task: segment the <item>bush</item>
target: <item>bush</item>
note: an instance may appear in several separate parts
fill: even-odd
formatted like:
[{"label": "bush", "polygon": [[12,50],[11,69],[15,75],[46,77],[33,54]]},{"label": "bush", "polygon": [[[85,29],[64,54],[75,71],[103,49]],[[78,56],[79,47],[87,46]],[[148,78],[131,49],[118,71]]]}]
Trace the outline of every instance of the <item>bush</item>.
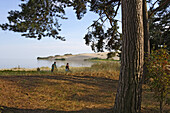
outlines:
[{"label": "bush", "polygon": [[116,52],[109,52],[107,55],[107,59],[111,58],[116,56]]},{"label": "bush", "polygon": [[65,58],[61,58],[59,59],[54,59],[57,60],[65,60]]},{"label": "bush", "polygon": [[148,70],[148,74],[147,77],[150,81],[149,80],[149,85],[152,91],[154,91],[155,96],[160,103],[160,113],[162,113],[163,109],[163,102],[165,101],[168,91],[168,87],[170,84],[170,77],[169,73],[167,69],[167,67],[169,64],[168,59],[169,61],[169,55],[167,50],[165,49],[167,48],[163,48],[156,50],[152,50],[150,56],[147,57],[145,63],[146,61],[146,66]]},{"label": "bush", "polygon": [[69,53],[68,54],[64,54],[64,56],[69,56],[73,54]]}]

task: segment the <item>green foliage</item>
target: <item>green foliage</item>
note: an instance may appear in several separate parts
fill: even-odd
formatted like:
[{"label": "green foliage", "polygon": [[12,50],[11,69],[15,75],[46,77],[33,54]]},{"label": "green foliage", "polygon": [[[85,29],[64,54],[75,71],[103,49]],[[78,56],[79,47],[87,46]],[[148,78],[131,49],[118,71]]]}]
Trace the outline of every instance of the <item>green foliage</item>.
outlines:
[{"label": "green foliage", "polygon": [[148,73],[147,77],[149,80],[149,85],[152,91],[153,90],[155,94],[155,96],[160,103],[160,109],[162,109],[163,104],[163,100],[164,102],[168,92],[168,87],[170,84],[170,77],[169,72],[170,70],[167,69],[167,67],[169,64],[168,59],[169,61],[170,57],[167,50],[164,48],[166,47],[156,50],[152,50],[150,56],[149,55],[146,59],[146,65],[148,69]]},{"label": "green foliage", "polygon": [[[117,13],[121,4],[119,0],[20,0],[23,2],[19,6],[21,9],[21,11],[17,11],[11,10],[8,17],[7,17],[9,22],[4,24],[0,24],[1,30],[8,30],[22,33],[22,36],[29,38],[36,38],[40,40],[43,37],[52,37],[56,39],[60,39],[64,41],[64,37],[60,36],[59,33],[61,31],[60,27],[61,25],[57,20],[63,19],[67,19],[65,16],[65,8],[70,7],[76,12],[77,19],[81,19],[87,12],[87,10],[93,12],[100,17],[92,23],[88,28],[88,32],[86,33],[84,37],[86,45],[90,45],[93,51],[101,52],[105,50],[121,50],[121,33],[119,30],[118,23],[120,21],[115,18],[118,13]],[[157,45],[161,45],[164,43],[168,46],[168,50],[170,50],[169,30],[169,19],[170,14],[168,9],[170,8],[169,2],[155,12],[153,16],[151,16],[149,21],[150,25],[150,31],[151,47],[154,43],[157,47]],[[148,0],[148,4],[150,7],[149,14],[156,9],[155,6],[161,6],[165,0]]]},{"label": "green foliage", "polygon": [[73,54],[70,53],[66,53],[68,54],[64,54],[64,56],[69,56]]},{"label": "green foliage", "polygon": [[110,51],[112,50],[116,50],[116,51],[121,49],[121,33],[118,32],[119,27],[118,26],[117,21],[114,22],[114,26],[111,27],[106,30],[105,29],[104,30],[105,26],[104,27],[101,21],[101,23],[99,22],[94,21],[92,25],[90,26],[91,28],[85,36],[84,38],[86,43],[86,45],[91,45],[91,47],[93,51],[102,52],[103,52],[105,48],[106,49]]},{"label": "green foliage", "polygon": [[33,0],[25,1],[27,0],[22,0],[23,2],[19,6],[21,9],[21,11],[15,11],[11,10],[9,13],[8,19],[9,23],[3,24],[0,25],[0,27],[4,30],[8,30],[6,29],[16,32],[21,32],[22,34],[22,36],[24,36],[28,38],[36,38],[40,39],[43,37],[47,37],[45,36],[56,38],[54,39],[59,39],[63,40],[65,39],[57,34],[59,34],[58,31],[60,31],[60,25],[58,22],[58,18],[65,19],[67,18],[65,17],[64,16],[65,12],[64,9],[65,5],[61,3],[60,2],[58,6],[55,2],[57,1],[47,0]]},{"label": "green foliage", "polygon": [[87,11],[86,12],[87,9],[86,8],[88,0],[73,0],[73,2],[71,3],[73,7],[73,11],[74,9],[77,16],[77,19],[81,19]]},{"label": "green foliage", "polygon": [[[0,24],[0,27],[4,30],[8,30],[22,33],[22,37],[23,36],[27,38],[36,38],[40,40],[43,37],[52,37],[56,39],[66,40],[58,34],[61,31],[60,26],[61,26],[58,21],[58,20],[63,19],[67,19],[65,16],[65,8],[67,7],[71,7],[75,11],[77,18],[77,19],[81,19],[87,11],[87,9],[99,15],[99,19],[92,24],[89,28],[88,32],[84,38],[86,40],[86,44],[91,46],[94,51],[103,51],[103,49],[111,50],[113,49],[117,50],[120,46],[120,33],[118,32],[118,28],[119,28],[117,23],[118,21],[113,17],[115,17],[117,13],[116,9],[119,9],[115,7],[120,5],[120,1],[118,5],[118,0],[111,2],[108,4],[106,4],[110,1],[104,0],[90,0],[92,1],[86,0],[21,0],[22,2],[19,6],[21,9],[21,11],[15,11],[11,10],[8,17],[7,17],[9,22],[4,24]],[[105,29],[104,24],[106,20],[109,20],[111,28]]]},{"label": "green foliage", "polygon": [[117,52],[109,52],[107,55],[107,59],[114,57],[115,57],[116,53]]},{"label": "green foliage", "polygon": [[65,58],[57,58],[54,60],[65,60]]},{"label": "green foliage", "polygon": [[[115,18],[116,15],[120,5],[120,1],[119,0],[115,0],[111,2],[110,2],[106,0],[92,0],[90,3],[90,11],[91,11],[99,15],[99,19],[93,22],[89,28],[88,26],[88,32],[86,33],[84,38],[86,42],[86,45],[90,45],[93,51],[98,52],[103,52],[105,49],[110,51],[112,50],[116,50],[116,51],[121,49],[121,34],[118,30],[119,28],[118,24],[118,20],[116,19]],[[110,26],[107,25],[107,28],[105,25],[106,20],[109,20],[106,22],[109,22]]]},{"label": "green foliage", "polygon": [[45,59],[48,59],[50,57],[37,57],[37,59],[43,59],[41,60]]}]

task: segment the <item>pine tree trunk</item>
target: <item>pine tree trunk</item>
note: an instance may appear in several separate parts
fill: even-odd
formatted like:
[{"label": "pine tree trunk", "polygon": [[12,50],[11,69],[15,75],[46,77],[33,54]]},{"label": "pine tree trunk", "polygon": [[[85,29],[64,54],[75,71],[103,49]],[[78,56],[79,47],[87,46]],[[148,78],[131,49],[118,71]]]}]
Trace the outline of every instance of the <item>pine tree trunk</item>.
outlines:
[{"label": "pine tree trunk", "polygon": [[[147,5],[146,0],[143,0],[143,18],[144,32],[144,46],[145,44],[144,49],[144,60],[145,58],[146,57],[150,54],[150,47],[149,32],[149,27],[148,16]],[[145,83],[146,76],[148,72],[147,68],[146,67],[144,63],[144,70],[143,74],[144,76],[143,77],[145,78],[143,79]]]},{"label": "pine tree trunk", "polygon": [[144,53],[146,57],[148,55],[146,54],[150,54],[150,46],[149,33],[149,24],[148,17],[147,4],[146,0],[143,0],[143,19],[144,33],[144,46],[145,44],[144,49]]},{"label": "pine tree trunk", "polygon": [[[147,57],[150,53],[150,48],[149,33],[149,27],[148,16],[147,5],[146,0],[143,0],[143,22],[144,36],[144,60],[145,62],[145,57]],[[139,110],[137,111],[139,112],[141,111],[141,107],[142,95],[142,84],[145,83],[147,74],[148,72],[147,68],[144,62],[143,71],[143,75],[141,79],[140,80],[139,87],[140,91],[139,89],[138,100],[139,100],[138,105]]]},{"label": "pine tree trunk", "polygon": [[119,84],[115,101],[114,109],[114,113],[138,113],[140,110],[140,106],[141,100],[139,99],[139,95],[141,95],[141,83],[143,71],[144,55],[144,36],[143,29],[142,4],[142,0],[122,0],[122,47],[121,64],[121,68],[119,80]]}]

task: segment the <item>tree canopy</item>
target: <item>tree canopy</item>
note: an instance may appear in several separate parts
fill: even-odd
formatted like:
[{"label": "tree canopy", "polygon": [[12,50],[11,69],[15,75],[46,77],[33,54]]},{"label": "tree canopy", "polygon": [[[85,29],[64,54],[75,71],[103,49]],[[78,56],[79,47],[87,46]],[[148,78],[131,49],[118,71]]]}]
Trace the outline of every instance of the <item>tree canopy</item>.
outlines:
[{"label": "tree canopy", "polygon": [[[60,19],[67,19],[65,12],[66,7],[72,7],[76,14],[77,19],[81,19],[87,12],[87,10],[91,11],[99,15],[99,17],[95,22],[94,20],[92,25],[89,25],[88,30],[84,37],[86,45],[90,45],[93,51],[100,52],[106,50],[121,50],[121,33],[117,30],[119,29],[118,22],[121,22],[115,18],[119,9],[121,4],[120,0],[20,0],[23,2],[19,6],[21,9],[21,11],[11,10],[9,13],[8,19],[9,23],[1,24],[0,27],[4,30],[8,30],[16,32],[20,32],[22,36],[29,38],[36,38],[39,40],[45,37],[52,37],[56,39],[65,40],[65,38],[58,33],[62,30],[60,29],[61,24],[57,21]],[[157,45],[165,43],[165,44],[169,45],[169,17],[170,15],[168,10],[170,6],[168,0],[147,0],[150,7],[149,11],[150,13],[150,21],[149,19],[150,27],[150,35],[151,43]],[[105,26],[106,21],[109,22],[110,26]],[[166,4],[162,6],[162,4]]]},{"label": "tree canopy", "polygon": [[[121,4],[120,0],[20,0],[23,2],[18,6],[21,7],[21,11],[11,10],[9,13],[8,19],[9,23],[1,24],[0,27],[4,30],[8,30],[16,32],[20,32],[22,36],[29,38],[36,38],[39,40],[45,37],[52,37],[56,39],[60,39],[64,41],[65,39],[64,37],[59,35],[61,24],[57,21],[60,19],[67,19],[65,12],[66,7],[72,7],[76,14],[77,19],[81,19],[87,12],[87,10],[91,11],[99,15],[99,18],[95,21],[94,21],[92,25],[89,25],[88,30],[84,37],[86,45],[90,45],[93,50],[97,52],[107,50],[111,51],[112,50],[121,50],[121,34],[118,30],[119,28],[118,23],[120,20],[115,19],[116,16]],[[151,43],[156,45],[160,45],[164,43],[169,46],[169,37],[168,39],[169,33],[169,10],[168,10],[170,6],[168,0],[147,0],[148,4],[150,7],[149,11],[151,15],[149,20],[150,26],[150,35]],[[110,23],[110,26],[104,27],[106,21]],[[165,4],[162,6],[160,5]]]},{"label": "tree canopy", "polygon": [[[99,19],[95,21],[94,21],[92,25],[89,25],[88,31],[84,38],[86,42],[87,45],[91,45],[92,49],[95,51],[103,51],[103,48],[110,50],[115,49],[120,49],[121,35],[122,34],[118,32],[118,23],[117,25],[118,20],[114,19],[117,13],[118,9],[120,5],[120,1],[112,0],[116,2],[110,2],[109,4],[109,0],[55,0],[20,0],[23,2],[18,6],[21,7],[21,11],[16,11],[11,10],[9,13],[8,19],[9,23],[1,24],[0,27],[4,30],[8,30],[16,32],[20,32],[22,36],[24,36],[28,38],[36,38],[40,40],[44,37],[52,37],[56,39],[66,40],[65,39],[65,38],[59,35],[60,30],[61,32],[60,26],[62,25],[57,21],[60,19],[67,19],[66,15],[65,14],[65,9],[68,7],[72,7],[76,14],[77,18],[77,19],[81,19],[87,11],[88,8],[90,12],[91,11],[96,13],[99,15]],[[105,30],[104,24],[107,19],[108,19],[110,23],[110,27],[106,29]]]},{"label": "tree canopy", "polygon": [[[72,7],[76,14],[77,19],[81,19],[87,12],[87,10],[91,11],[99,15],[99,17],[95,22],[94,20],[92,25],[89,25],[88,30],[84,37],[86,45],[90,45],[93,51],[100,52],[106,50],[121,50],[121,33],[117,30],[119,29],[118,22],[121,22],[115,18],[119,9],[121,4],[120,0],[20,0],[23,2],[19,6],[21,9],[21,11],[11,10],[9,13],[8,19],[9,23],[1,24],[0,27],[4,30],[8,30],[16,32],[20,32],[22,36],[29,38],[36,38],[39,40],[45,37],[52,37],[56,39],[65,40],[65,38],[58,33],[62,30],[60,29],[61,24],[57,21],[60,19],[67,19],[65,12],[66,7]],[[169,21],[169,2],[160,8],[158,7],[169,0],[147,0],[150,7],[149,11],[151,15],[149,20],[150,26],[150,30],[151,42],[157,45],[165,43],[169,45]],[[105,26],[106,21],[109,22],[110,26]]]}]

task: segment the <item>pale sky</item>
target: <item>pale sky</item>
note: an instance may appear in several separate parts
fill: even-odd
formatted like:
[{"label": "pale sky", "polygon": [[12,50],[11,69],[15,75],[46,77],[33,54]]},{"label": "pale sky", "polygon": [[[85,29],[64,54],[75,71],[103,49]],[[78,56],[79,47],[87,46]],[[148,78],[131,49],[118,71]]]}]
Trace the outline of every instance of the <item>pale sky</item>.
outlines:
[{"label": "pale sky", "polygon": [[[27,38],[21,36],[20,33],[15,33],[12,31],[4,31],[0,29],[0,58],[35,58],[38,56],[45,56],[69,53],[75,54],[80,53],[87,53],[92,52],[90,47],[85,45],[83,38],[87,30],[86,30],[89,25],[91,25],[92,21],[98,18],[94,13],[90,13],[86,14],[84,18],[81,20],[77,20],[75,15],[73,11],[69,8],[66,13],[69,19],[68,20],[64,20],[60,22],[62,24],[61,28],[62,30],[60,34],[66,38],[66,41],[56,40],[52,38],[47,37],[40,40]],[[12,10],[19,9],[18,5],[20,2],[20,0],[0,0],[0,22],[1,24],[7,22],[8,11]]]},{"label": "pale sky", "polygon": [[[35,58],[39,56],[62,55],[68,53],[76,54],[81,53],[92,53],[91,47],[85,45],[85,42],[83,38],[84,36],[87,32],[87,28],[91,25],[93,21],[98,19],[97,15],[91,12],[88,12],[81,20],[77,20],[74,12],[71,8],[66,10],[66,15],[68,18],[67,20],[63,20],[59,22],[63,25],[61,27],[62,31],[60,33],[62,37],[63,35],[66,39],[66,41],[56,40],[52,38],[47,37],[40,39],[42,40],[33,39],[22,37],[20,33],[15,33],[12,31],[4,31],[0,29],[0,58]],[[18,3],[19,5],[20,1],[21,0],[0,0],[0,24],[7,22],[7,18],[9,10],[15,10],[19,9]]]}]

